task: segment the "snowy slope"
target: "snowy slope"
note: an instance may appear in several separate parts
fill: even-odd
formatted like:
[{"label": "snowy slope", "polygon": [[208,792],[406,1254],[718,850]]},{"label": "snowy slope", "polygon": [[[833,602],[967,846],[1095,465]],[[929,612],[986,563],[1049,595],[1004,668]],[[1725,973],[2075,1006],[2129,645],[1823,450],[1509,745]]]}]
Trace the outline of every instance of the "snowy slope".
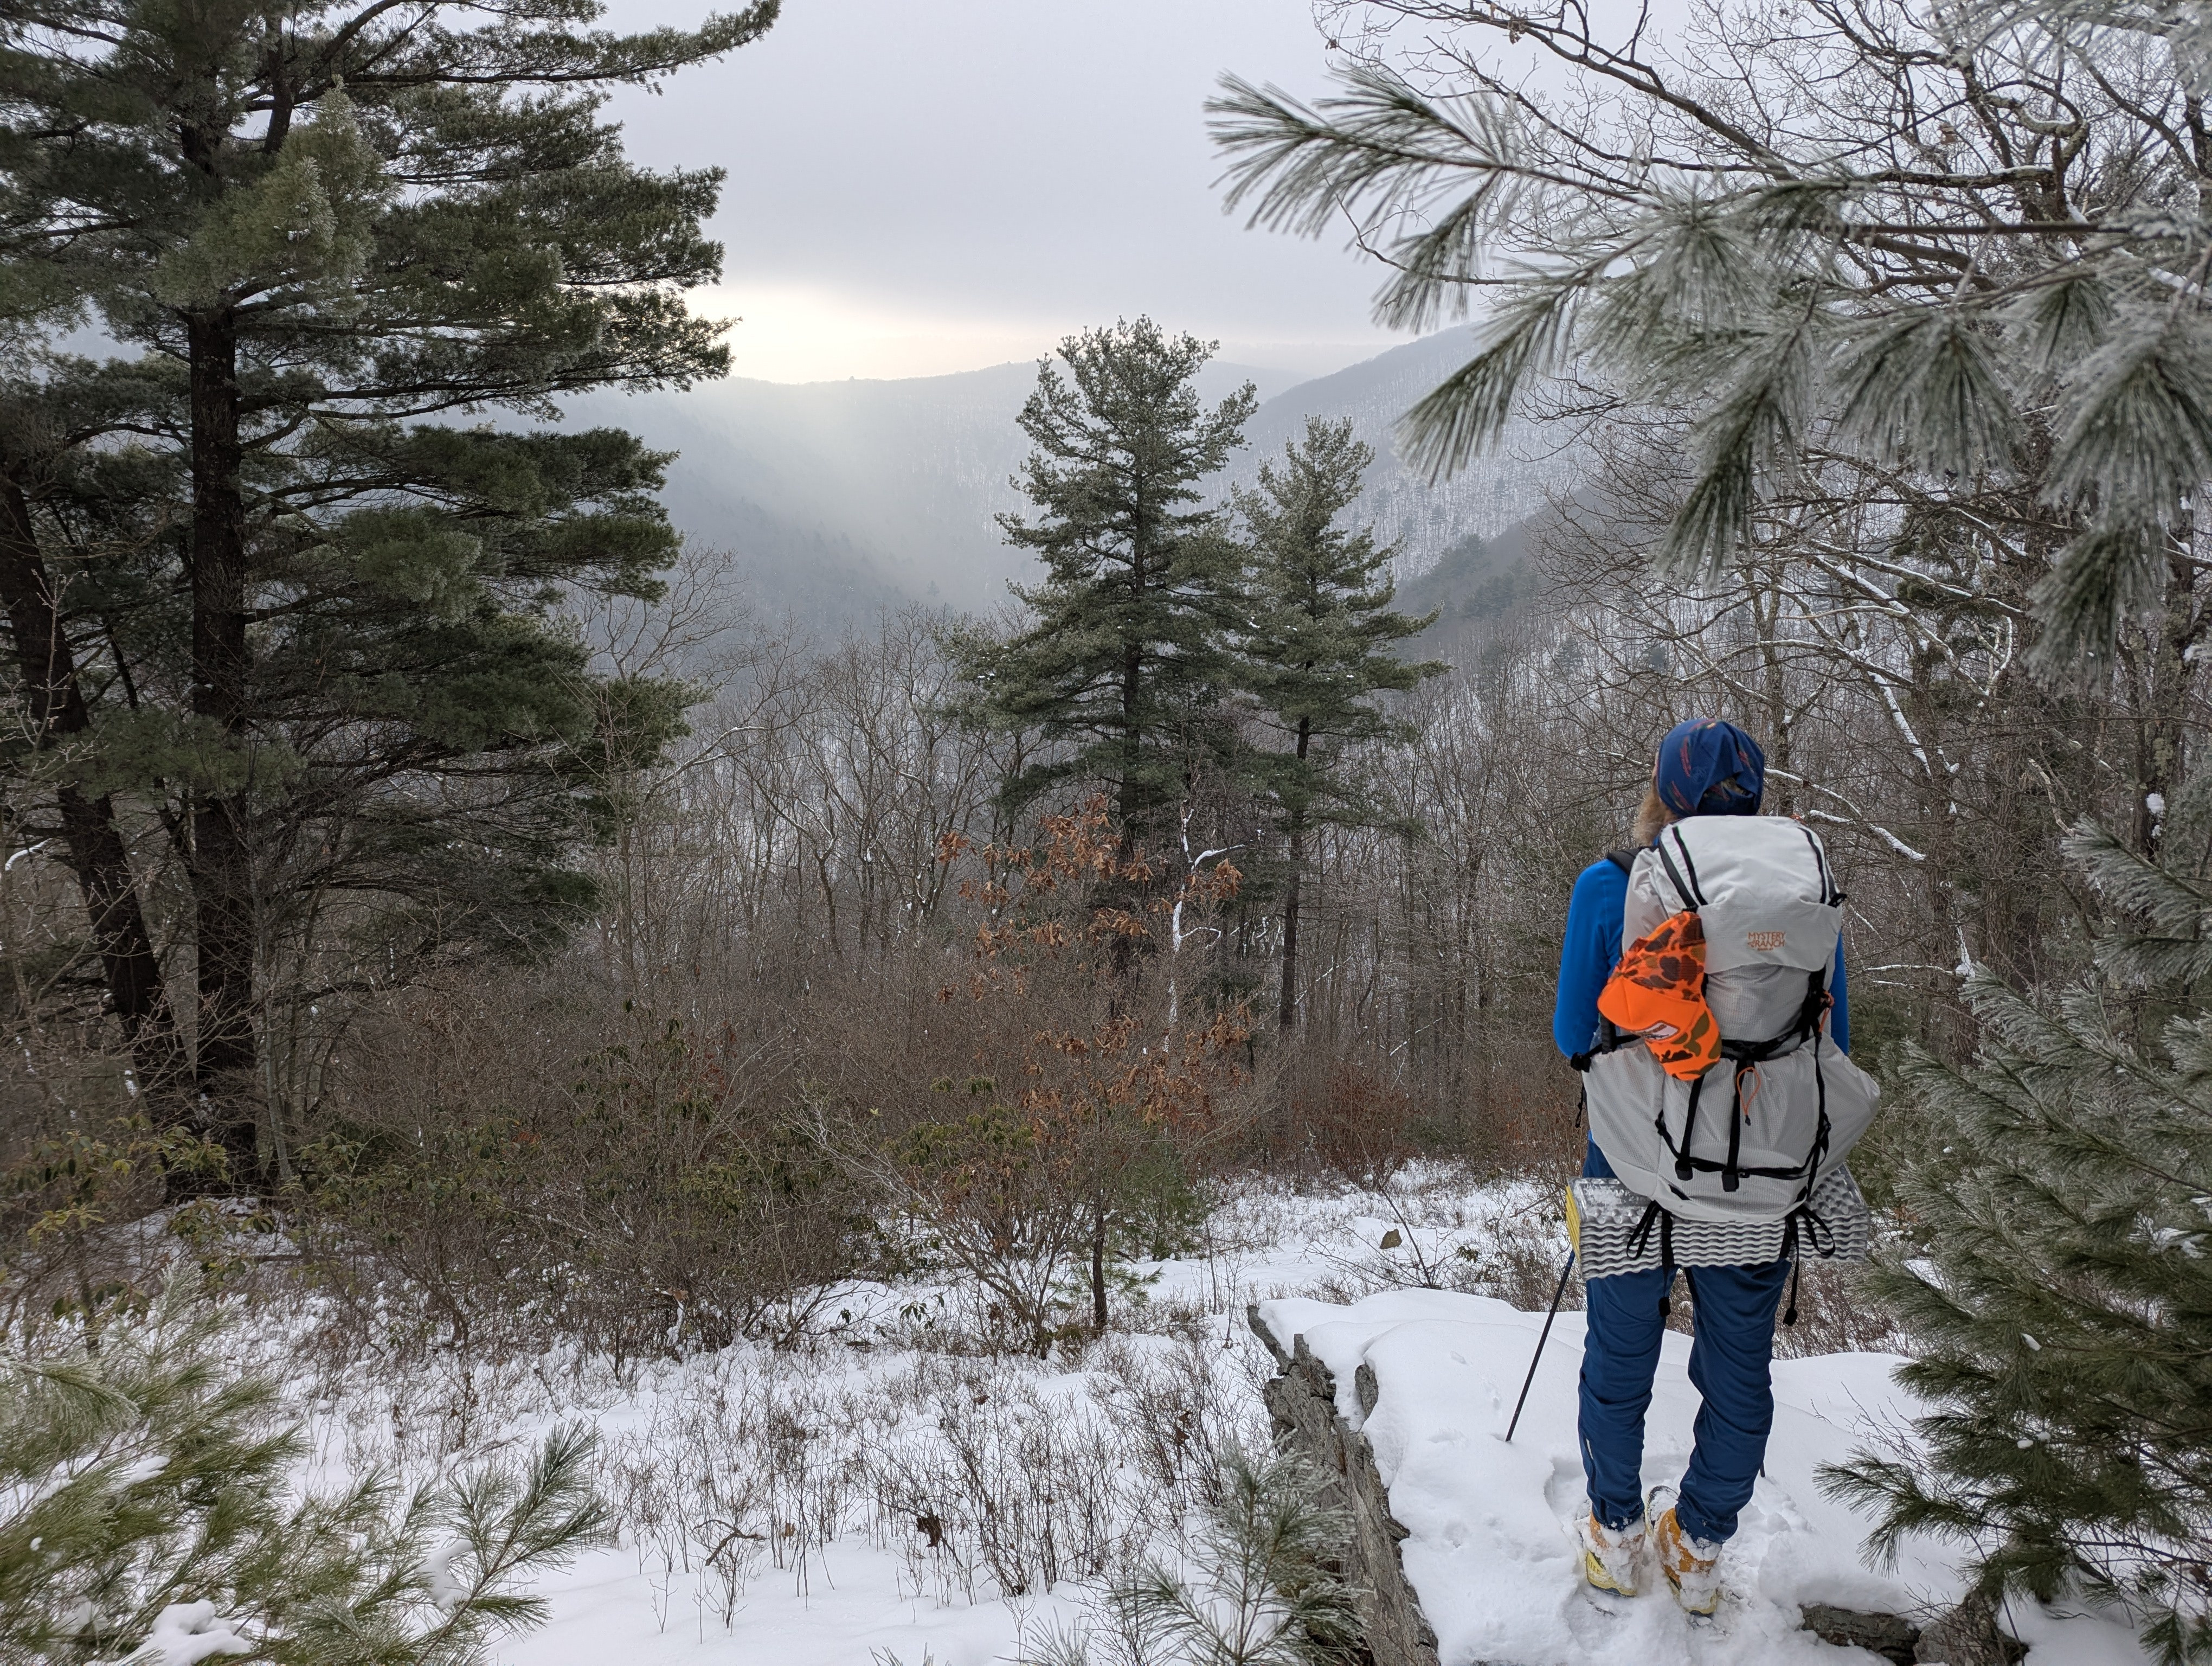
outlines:
[{"label": "snowy slope", "polygon": [[[1678,1662],[1720,1666],[1872,1659],[1861,1651],[1836,1650],[1799,1628],[1798,1604],[1811,1602],[1926,1616],[1957,1600],[1960,1586],[1945,1546],[1910,1542],[1893,1571],[1869,1571],[1858,1553],[1869,1523],[1821,1494],[1814,1471],[1908,1420],[1915,1407],[1891,1379],[1894,1355],[1838,1354],[1776,1363],[1777,1412],[1765,1473],[1723,1561],[1727,1598],[1714,1624],[1691,1622],[1662,1587],[1605,1610],[1583,1596],[1572,1526],[1586,1506],[1576,1434],[1576,1395],[1584,1318],[1564,1312],[1554,1326],[1512,1445],[1502,1439],[1542,1320],[1488,1298],[1429,1290],[1374,1294],[1347,1306],[1294,1298],[1262,1304],[1261,1318],[1287,1348],[1297,1335],[1335,1375],[1340,1414],[1369,1437],[1396,1517],[1409,1531],[1402,1563],[1438,1638],[1443,1665],[1642,1666]],[[2101,1618],[2014,1611],[2008,1615],[2032,1644],[2033,1666],[2138,1666],[2145,1658],[2125,1628]],[[1686,1377],[1690,1338],[1668,1334],[1646,1434],[1645,1486],[1677,1481],[1688,1459],[1698,1400]],[[1362,1418],[1352,1382],[1362,1361],[1372,1366],[1379,1391],[1374,1411]]]},{"label": "snowy slope", "polygon": [[[1514,1444],[1499,1441],[1541,1319],[1498,1298],[1418,1286],[1440,1282],[1547,1300],[1563,1248],[1553,1192],[1527,1181],[1478,1183],[1447,1164],[1413,1164],[1381,1189],[1294,1190],[1259,1180],[1232,1189],[1185,1258],[1149,1265],[1149,1299],[1125,1304],[1109,1340],[1047,1360],[989,1352],[988,1318],[959,1282],[930,1277],[838,1287],[823,1309],[835,1320],[799,1345],[619,1362],[562,1347],[518,1359],[312,1343],[313,1316],[273,1310],[244,1349],[281,1372],[314,1438],[308,1486],[332,1486],[379,1466],[415,1482],[527,1446],[559,1425],[587,1422],[601,1438],[600,1487],[616,1512],[621,1541],[544,1582],[548,1624],[501,1645],[505,1666],[989,1666],[1035,1659],[1040,1642],[1079,1623],[1110,1573],[1145,1550],[1173,1557],[1209,1450],[1266,1438],[1261,1387],[1273,1366],[1243,1318],[1254,1301],[1279,1339],[1299,1335],[1335,1371],[1342,1413],[1371,1439],[1407,1540],[1404,1561],[1452,1666],[1723,1666],[1859,1662],[1796,1628],[1799,1601],[1923,1612],[1948,1602],[1958,1584],[1946,1547],[1913,1546],[1894,1573],[1868,1571],[1858,1550],[1868,1524],[1820,1495],[1813,1470],[1912,1412],[1889,1378],[1893,1355],[1833,1354],[1778,1363],[1779,1414],[1769,1469],[1728,1557],[1735,1596],[1717,1627],[1692,1629],[1663,1594],[1606,1614],[1582,1598],[1569,1529],[1582,1498],[1573,1418],[1582,1316],[1560,1315]],[[2029,1666],[2146,1666],[2130,1635],[2114,1622],[2014,1611],[2008,1619],[2036,1645]],[[1668,1336],[1650,1428],[1646,1479],[1674,1481],[1686,1457],[1696,1401],[1685,1379],[1686,1338]],[[1381,1395],[1363,1421],[1352,1384],[1362,1359],[1375,1366]]]},{"label": "snowy slope", "polygon": [[594,1555],[550,1585],[554,1619],[544,1630],[507,1643],[501,1657],[513,1666],[984,1666],[1021,1660],[1024,1642],[1073,1623],[1080,1607],[1065,1597],[943,1602],[906,1584],[896,1555],[864,1544],[841,1547],[822,1560],[805,1590],[788,1582],[756,1584],[744,1597],[726,1627],[720,1614],[693,1604],[684,1584],[658,1582],[637,1572],[634,1559],[619,1551]]}]

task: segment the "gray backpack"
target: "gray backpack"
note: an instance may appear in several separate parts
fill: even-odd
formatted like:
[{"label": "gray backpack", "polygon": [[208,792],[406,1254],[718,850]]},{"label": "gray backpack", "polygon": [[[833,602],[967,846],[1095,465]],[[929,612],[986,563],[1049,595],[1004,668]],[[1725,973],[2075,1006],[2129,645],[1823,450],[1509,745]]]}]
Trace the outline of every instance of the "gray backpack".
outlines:
[{"label": "gray backpack", "polygon": [[1586,1097],[1592,1137],[1622,1183],[1667,1213],[1711,1222],[1793,1221],[1819,1233],[1808,1207],[1823,1177],[1839,1165],[1871,1122],[1880,1088],[1826,1037],[1827,977],[1839,938],[1842,905],[1819,837],[1800,822],[1780,817],[1698,816],[1674,824],[1630,864],[1622,943],[1634,943],[1675,913],[1694,910],[1703,925],[1706,952],[1705,1000],[1722,1036],[1721,1061],[1692,1081],[1669,1075],[1639,1037],[1607,1030],[1587,1061]]}]

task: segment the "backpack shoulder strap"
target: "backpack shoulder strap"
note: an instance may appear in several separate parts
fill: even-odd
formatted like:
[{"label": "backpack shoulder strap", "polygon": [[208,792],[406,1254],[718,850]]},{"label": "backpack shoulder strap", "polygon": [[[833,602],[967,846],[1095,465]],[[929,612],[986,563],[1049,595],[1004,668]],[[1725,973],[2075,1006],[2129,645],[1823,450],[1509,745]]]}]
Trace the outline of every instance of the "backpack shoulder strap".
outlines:
[{"label": "backpack shoulder strap", "polygon": [[1801,829],[1814,857],[1820,886],[1822,903],[1826,906],[1838,906],[1845,900],[1844,893],[1836,887],[1820,842],[1810,829],[1801,824]]},{"label": "backpack shoulder strap", "polygon": [[1605,859],[1620,870],[1626,875],[1632,874],[1635,858],[1638,853],[1632,848],[1607,851]]},{"label": "backpack shoulder strap", "polygon": [[1689,873],[1688,882],[1685,883],[1682,868],[1679,868],[1667,849],[1665,834],[1662,836],[1656,847],[1669,880],[1686,909],[1701,908],[1705,903],[1686,845],[1681,839],[1678,826],[1668,830],[1674,834],[1676,847]]}]

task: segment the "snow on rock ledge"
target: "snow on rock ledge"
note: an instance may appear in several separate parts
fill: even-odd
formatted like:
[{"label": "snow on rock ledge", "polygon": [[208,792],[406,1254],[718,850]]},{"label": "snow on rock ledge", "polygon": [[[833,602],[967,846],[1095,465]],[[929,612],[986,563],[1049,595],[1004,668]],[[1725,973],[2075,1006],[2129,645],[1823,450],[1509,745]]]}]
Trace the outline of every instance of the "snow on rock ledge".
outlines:
[{"label": "snow on rock ledge", "polygon": [[[1267,1385],[1265,1398],[1278,1436],[1315,1462],[1328,1480],[1322,1489],[1322,1502],[1345,1511],[1352,1529],[1341,1569],[1352,1592],[1369,1656],[1376,1666],[1439,1666],[1435,1637],[1405,1576],[1398,1547],[1407,1532],[1391,1515],[1387,1493],[1364,1435],[1348,1427],[1337,1410],[1334,1377],[1297,1337],[1286,1355],[1255,1308],[1249,1310],[1254,1329],[1275,1353],[1282,1371]],[[1355,1389],[1372,1405],[1373,1375],[1362,1365],[1355,1372]]]},{"label": "snow on rock ledge", "polygon": [[[1661,1587],[1610,1611],[1584,1596],[1573,1530],[1585,1499],[1575,1426],[1583,1316],[1563,1312],[1554,1327],[1512,1445],[1502,1439],[1543,1320],[1495,1299],[1449,1292],[1407,1290],[1377,1294],[1346,1307],[1295,1298],[1258,1304],[1253,1322],[1292,1361],[1268,1397],[1280,1420],[1302,1390],[1334,1391],[1340,1468],[1360,1531],[1358,1574],[1371,1586],[1370,1621],[1377,1661],[1403,1666],[1730,1666],[1875,1661],[1863,1651],[1835,1649],[1800,1627],[1802,1603],[1929,1616],[1957,1602],[1963,1585],[1942,1545],[1911,1540],[1893,1572],[1869,1572],[1858,1554],[1869,1523],[1819,1491],[1814,1471],[1914,1414],[1914,1402],[1890,1379],[1896,1355],[1843,1354],[1775,1363],[1777,1412],[1765,1471],[1724,1558],[1727,1598],[1717,1623],[1692,1624]],[[2019,1611],[2008,1615],[2033,1646],[2029,1666],[2134,1666],[2146,1659],[2124,1626],[2098,1616]],[[1698,1398],[1686,1379],[1689,1338],[1668,1334],[1647,1426],[1644,1484],[1674,1483],[1687,1462]],[[1368,1452],[1384,1498],[1364,1511],[1359,1474]],[[1393,1563],[1401,1566],[1410,1599],[1392,1602]]]}]

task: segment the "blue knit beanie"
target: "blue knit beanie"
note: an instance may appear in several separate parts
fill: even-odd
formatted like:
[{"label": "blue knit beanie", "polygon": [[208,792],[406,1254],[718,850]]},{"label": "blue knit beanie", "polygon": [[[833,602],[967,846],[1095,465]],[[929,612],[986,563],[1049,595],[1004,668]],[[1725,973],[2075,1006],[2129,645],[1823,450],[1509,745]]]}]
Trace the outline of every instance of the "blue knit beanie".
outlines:
[{"label": "blue knit beanie", "polygon": [[1700,718],[1683,721],[1668,733],[1658,750],[1654,782],[1662,801],[1677,818],[1702,814],[1756,814],[1761,806],[1765,768],[1764,751],[1750,735],[1723,720]]}]

